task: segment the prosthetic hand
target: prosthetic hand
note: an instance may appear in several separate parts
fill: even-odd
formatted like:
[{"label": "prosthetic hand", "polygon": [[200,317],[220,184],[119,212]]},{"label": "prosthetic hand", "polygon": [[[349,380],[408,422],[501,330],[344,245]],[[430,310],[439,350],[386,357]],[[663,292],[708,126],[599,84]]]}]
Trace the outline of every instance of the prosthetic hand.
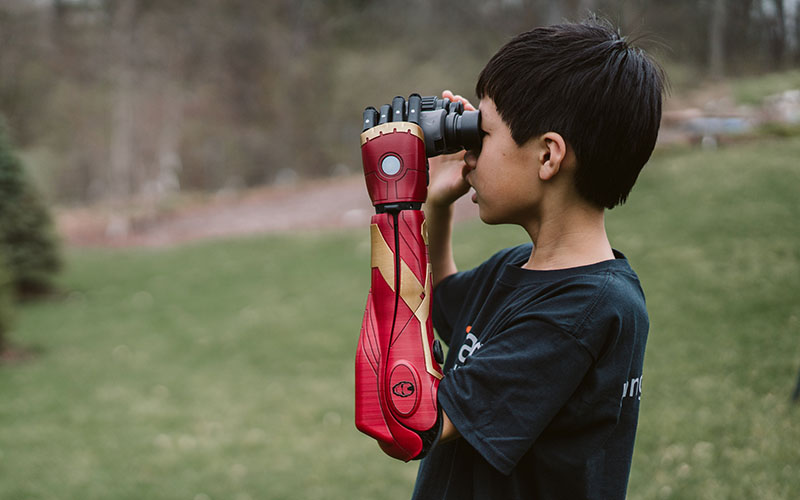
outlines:
[{"label": "prosthetic hand", "polygon": [[391,105],[382,106],[380,112],[370,107],[364,111],[364,129],[361,135],[362,160],[368,192],[376,211],[371,220],[371,284],[356,355],[356,427],[374,438],[388,455],[405,461],[423,457],[437,438],[441,428],[441,414],[437,401],[438,384],[443,375],[439,364],[443,362],[442,347],[434,340],[431,317],[432,275],[428,255],[425,219],[421,207],[426,198],[428,180],[427,157],[480,145],[480,116],[477,111],[464,112],[461,103],[413,94],[406,103],[402,97],[394,98]]}]

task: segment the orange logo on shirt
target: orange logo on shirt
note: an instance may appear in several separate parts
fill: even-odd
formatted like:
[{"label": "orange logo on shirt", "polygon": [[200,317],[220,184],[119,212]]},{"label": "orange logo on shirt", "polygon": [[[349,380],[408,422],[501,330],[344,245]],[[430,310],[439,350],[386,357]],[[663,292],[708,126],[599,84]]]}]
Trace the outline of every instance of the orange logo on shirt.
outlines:
[{"label": "orange logo on shirt", "polygon": [[472,327],[470,325],[466,327],[466,332],[467,334],[464,342],[459,350],[458,359],[461,363],[465,363],[467,358],[470,356],[482,346],[475,335],[471,333]]}]

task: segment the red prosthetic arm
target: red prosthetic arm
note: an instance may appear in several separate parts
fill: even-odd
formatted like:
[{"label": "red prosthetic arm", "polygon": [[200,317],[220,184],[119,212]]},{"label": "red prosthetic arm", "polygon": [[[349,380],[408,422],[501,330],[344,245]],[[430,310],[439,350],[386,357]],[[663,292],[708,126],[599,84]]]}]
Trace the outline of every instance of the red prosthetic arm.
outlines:
[{"label": "red prosthetic arm", "polygon": [[[405,461],[423,457],[440,433],[441,419],[437,401],[438,384],[441,378],[441,347],[434,339],[431,319],[432,277],[428,254],[425,220],[421,207],[427,195],[428,172],[423,132],[419,125],[410,121],[390,121],[374,126],[367,119],[368,127],[361,135],[362,158],[367,187],[377,213],[371,218],[371,284],[356,355],[356,400],[355,415],[357,428],[377,440],[384,453]],[[382,108],[382,123],[390,111],[405,119],[413,107],[391,110]]]}]

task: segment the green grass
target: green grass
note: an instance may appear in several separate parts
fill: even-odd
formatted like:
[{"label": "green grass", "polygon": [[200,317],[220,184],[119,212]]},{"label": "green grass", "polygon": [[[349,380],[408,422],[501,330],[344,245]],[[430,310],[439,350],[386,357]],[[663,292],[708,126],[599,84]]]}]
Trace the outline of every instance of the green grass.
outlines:
[{"label": "green grass", "polygon": [[618,245],[626,247],[642,278],[647,293],[652,324],[645,370],[645,393],[631,483],[631,498],[793,498],[800,489],[800,429],[797,425],[798,411],[788,401],[800,367],[800,233],[797,221],[800,216],[800,171],[797,167],[800,139],[781,142],[765,141],[714,152],[688,152],[659,157],[646,171],[629,204],[609,225],[610,232],[623,238]]},{"label": "green grass", "polygon": [[[386,458],[372,440],[358,433],[353,426],[353,358],[368,285],[368,232],[363,230],[267,237],[199,244],[161,251],[71,251],[62,283],[67,297],[22,307],[13,340],[38,350],[35,360],[0,367],[0,499],[400,499],[409,497],[417,466]],[[629,493],[631,499],[791,499],[800,489],[800,409],[788,402],[800,365],[800,203],[799,138],[779,142],[763,141],[711,152],[684,150],[658,154],[644,172],[627,205],[609,212],[608,227],[614,246],[624,251],[640,274],[648,299],[651,321],[640,422]],[[475,265],[497,248],[524,241],[521,230],[469,222],[457,227],[455,247],[461,267]]]}]

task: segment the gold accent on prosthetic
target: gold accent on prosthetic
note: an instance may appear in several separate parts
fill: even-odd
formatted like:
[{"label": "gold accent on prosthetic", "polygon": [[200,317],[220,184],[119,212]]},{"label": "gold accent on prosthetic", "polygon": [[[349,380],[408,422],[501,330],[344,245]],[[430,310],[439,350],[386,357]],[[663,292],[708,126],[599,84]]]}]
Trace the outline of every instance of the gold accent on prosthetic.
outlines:
[{"label": "gold accent on prosthetic", "polygon": [[[406,263],[400,258],[400,297],[411,310],[420,323],[420,332],[427,372],[438,379],[443,379],[443,374],[434,368],[432,362],[431,348],[427,340],[427,322],[429,314],[431,295],[431,284],[432,268],[430,263],[427,264],[426,271],[425,286],[423,286]],[[395,291],[394,260],[394,254],[384,238],[377,224],[371,224],[370,228],[371,234],[371,267],[378,269],[381,275],[392,291]]]},{"label": "gold accent on prosthetic", "polygon": [[419,125],[409,122],[389,122],[373,127],[361,133],[360,137],[361,147],[369,141],[379,137],[382,135],[388,135],[396,132],[401,133],[409,133],[424,141],[423,131]]},{"label": "gold accent on prosthetic", "polygon": [[370,228],[371,234],[371,268],[377,268],[384,279],[393,292],[395,289],[394,255],[383,237],[377,224],[371,224]]},{"label": "gold accent on prosthetic", "polygon": [[401,259],[400,296],[410,309],[416,314],[416,312],[424,300],[422,296],[425,290],[407,264]]},{"label": "gold accent on prosthetic", "polygon": [[430,303],[432,295],[431,285],[432,267],[430,263],[426,266],[426,273],[425,294],[420,306],[414,313],[420,322],[421,326],[421,334],[426,366],[426,371],[433,376],[440,380],[443,378],[443,374],[433,367],[432,359],[432,355],[430,351],[430,346],[427,341],[427,321],[430,310]]}]

